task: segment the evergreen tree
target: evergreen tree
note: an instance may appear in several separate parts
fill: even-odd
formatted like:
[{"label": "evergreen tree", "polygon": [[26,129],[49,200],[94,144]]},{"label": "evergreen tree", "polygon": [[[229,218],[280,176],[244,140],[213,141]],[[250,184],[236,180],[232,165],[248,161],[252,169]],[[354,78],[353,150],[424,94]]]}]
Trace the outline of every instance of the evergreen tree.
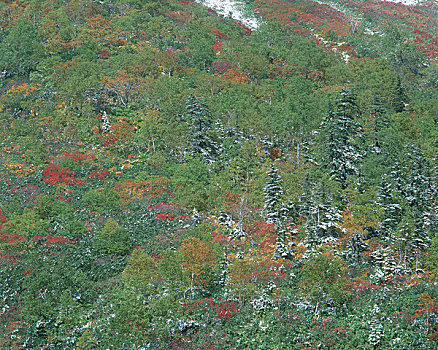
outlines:
[{"label": "evergreen tree", "polygon": [[410,144],[406,146],[399,162],[394,162],[390,174],[383,177],[378,196],[378,203],[385,212],[379,226],[379,232],[388,244],[394,244],[398,245],[399,265],[402,265],[403,270],[409,270],[411,259],[415,256],[417,270],[420,256],[429,245],[430,236],[436,226],[436,215],[433,205],[433,198],[434,188],[430,163],[420,147]]},{"label": "evergreen tree", "polygon": [[389,244],[394,241],[395,234],[398,223],[400,222],[402,213],[398,198],[399,194],[393,187],[390,176],[385,174],[382,178],[381,183],[379,187],[379,191],[377,195],[377,204],[382,208],[383,212],[383,216],[378,225],[378,229],[377,231],[381,239],[385,241]]},{"label": "evergreen tree", "polygon": [[267,172],[268,176],[268,180],[264,188],[265,198],[265,205],[263,210],[267,218],[267,223],[273,223],[276,225],[277,235],[277,239],[275,248],[273,258],[289,258],[292,256],[290,248],[290,237],[293,232],[292,226],[293,226],[289,220],[291,207],[280,202],[283,193],[282,180],[278,172],[278,170],[272,163]]},{"label": "evergreen tree", "polygon": [[221,166],[225,166],[229,165],[231,159],[237,156],[242,145],[242,142],[246,139],[244,135],[240,130],[238,125],[237,116],[235,124],[236,125],[232,125],[229,119],[225,126],[219,119],[216,123],[215,127],[215,131],[218,135],[219,140],[220,144],[218,148],[218,160]]},{"label": "evergreen tree", "polygon": [[315,245],[319,245],[337,235],[335,232],[339,229],[339,223],[342,215],[338,209],[332,205],[333,200],[327,193],[324,183],[318,184],[312,183],[312,179],[308,173],[303,184],[303,191],[298,205],[299,209],[299,214],[306,219],[305,225],[306,235],[307,233],[306,241],[308,244]]},{"label": "evergreen tree", "polygon": [[264,188],[265,200],[265,205],[263,210],[267,218],[267,223],[278,223],[280,219],[280,200],[283,194],[282,179],[278,173],[278,169],[272,164],[271,165],[267,172],[268,180]]},{"label": "evergreen tree", "polygon": [[368,117],[366,121],[364,133],[366,137],[366,141],[367,147],[370,153],[379,154],[383,152],[382,148],[384,143],[385,133],[386,129],[390,126],[390,122],[388,116],[387,111],[383,104],[383,101],[377,97],[376,97],[371,105],[369,106]]},{"label": "evergreen tree", "polygon": [[395,111],[395,112],[399,113],[404,111],[405,107],[405,102],[407,98],[405,91],[402,85],[400,77],[398,77],[397,83],[394,100],[393,101],[393,107]]},{"label": "evergreen tree", "polygon": [[371,326],[370,332],[369,335],[368,339],[369,343],[375,347],[373,348],[377,348],[377,345],[380,343],[381,339],[384,335],[384,331],[383,326],[380,322],[379,317],[380,310],[378,306],[375,304],[371,312],[372,316],[372,320],[369,322]]},{"label": "evergreen tree", "polygon": [[185,119],[190,128],[192,138],[190,152],[193,155],[200,154],[203,158],[206,164],[210,164],[216,161],[218,156],[219,150],[218,144],[214,141],[212,133],[213,129],[213,125],[212,116],[206,104],[204,103],[193,94],[191,94],[186,103],[186,110]]},{"label": "evergreen tree", "polygon": [[343,188],[347,188],[347,179],[351,176],[359,176],[359,163],[362,157],[361,153],[355,139],[361,136],[361,129],[359,124],[356,120],[360,115],[360,111],[355,97],[351,91],[342,89],[333,109],[329,111],[328,115],[323,122],[322,129],[322,133],[325,138],[323,143],[322,166],[329,171],[330,175],[336,180],[340,182]]}]

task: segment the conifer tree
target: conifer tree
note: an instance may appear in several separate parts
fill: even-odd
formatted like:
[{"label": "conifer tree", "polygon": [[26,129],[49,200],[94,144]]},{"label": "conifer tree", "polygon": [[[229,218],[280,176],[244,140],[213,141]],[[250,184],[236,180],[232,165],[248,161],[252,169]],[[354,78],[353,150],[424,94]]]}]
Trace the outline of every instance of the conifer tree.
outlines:
[{"label": "conifer tree", "polygon": [[386,129],[390,126],[390,122],[388,116],[387,111],[383,104],[382,100],[376,97],[373,102],[369,107],[368,116],[366,123],[364,132],[366,136],[367,147],[371,153],[377,154],[381,154],[384,142],[384,138]]},{"label": "conifer tree", "polygon": [[372,316],[372,320],[370,322],[371,327],[368,339],[369,343],[375,347],[373,348],[377,348],[377,345],[380,343],[381,339],[384,335],[384,331],[383,326],[380,322],[378,317],[380,312],[380,311],[379,307],[375,304],[371,312]]},{"label": "conifer tree", "polygon": [[428,246],[430,241],[430,234],[436,226],[436,215],[433,205],[433,198],[434,188],[430,163],[420,147],[408,143],[405,148],[399,162],[394,162],[390,174],[383,176],[378,197],[378,203],[385,212],[379,226],[379,232],[388,244],[393,244],[398,247],[399,263],[404,270],[408,270],[410,262],[408,256],[414,254],[416,262],[416,269],[418,268],[419,258]]},{"label": "conifer tree", "polygon": [[341,219],[341,213],[336,207],[332,205],[332,201],[326,190],[324,183],[318,184],[312,183],[312,179],[308,173],[303,184],[303,191],[298,205],[299,209],[299,214],[306,219],[305,226],[307,236],[305,241],[309,244],[314,245],[318,245],[323,244],[324,240],[329,239],[335,235],[335,231],[339,229],[339,222]]},{"label": "conifer tree", "polygon": [[201,155],[206,163],[210,164],[217,160],[219,149],[218,145],[212,136],[213,126],[212,115],[206,104],[204,103],[193,94],[191,94],[186,103],[186,109],[185,120],[189,125],[192,139],[191,142],[190,152],[193,156],[197,154]]},{"label": "conifer tree", "polygon": [[263,210],[267,218],[267,223],[278,223],[280,216],[280,200],[283,194],[282,181],[281,177],[278,173],[278,169],[272,164],[271,165],[267,172],[268,180],[264,188],[265,200],[265,205]]},{"label": "conifer tree", "polygon": [[323,122],[322,129],[324,138],[322,156],[322,166],[329,171],[330,175],[336,180],[340,182],[343,188],[347,188],[347,178],[359,175],[359,165],[362,155],[357,144],[355,139],[361,136],[361,129],[359,124],[356,120],[360,115],[360,110],[357,104],[356,99],[351,91],[342,89],[333,109],[329,111],[328,115]]},{"label": "conifer tree", "polygon": [[290,249],[288,236],[292,234],[291,226],[289,220],[289,212],[291,208],[287,205],[280,202],[283,193],[282,180],[278,172],[278,170],[272,163],[267,172],[268,176],[268,180],[264,188],[265,200],[264,212],[267,218],[267,223],[273,223],[276,225],[277,235],[277,239],[275,248],[273,258],[277,258],[281,257],[286,258],[290,258],[292,254]]},{"label": "conifer tree", "polygon": [[395,112],[399,113],[404,111],[405,107],[405,102],[407,98],[406,95],[405,91],[402,85],[400,77],[398,77],[397,83],[394,100],[393,101],[393,105]]}]

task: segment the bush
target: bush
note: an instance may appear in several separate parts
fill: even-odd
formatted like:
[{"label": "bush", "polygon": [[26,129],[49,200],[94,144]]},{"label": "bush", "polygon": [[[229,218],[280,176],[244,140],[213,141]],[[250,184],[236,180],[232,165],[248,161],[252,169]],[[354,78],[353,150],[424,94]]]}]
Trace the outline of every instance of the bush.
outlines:
[{"label": "bush", "polygon": [[98,236],[94,244],[94,249],[104,254],[111,255],[122,255],[127,254],[130,248],[128,231],[124,228],[118,225],[118,223],[113,219],[109,219],[106,223],[103,228],[98,234]]},{"label": "bush", "polygon": [[351,282],[347,274],[347,269],[342,259],[329,253],[325,253],[314,257],[306,263],[301,272],[300,290],[307,294],[315,301],[320,302],[328,299],[332,299],[337,303],[341,304],[345,303],[351,293],[349,286]]}]

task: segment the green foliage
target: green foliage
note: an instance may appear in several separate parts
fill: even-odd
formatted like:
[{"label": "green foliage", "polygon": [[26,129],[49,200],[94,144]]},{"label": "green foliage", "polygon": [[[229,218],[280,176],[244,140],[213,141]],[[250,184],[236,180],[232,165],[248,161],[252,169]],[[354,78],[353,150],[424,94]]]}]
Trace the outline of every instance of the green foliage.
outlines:
[{"label": "green foliage", "polygon": [[82,200],[83,204],[90,206],[94,210],[101,212],[110,212],[115,210],[119,210],[121,205],[119,196],[112,188],[106,187],[107,188],[90,190],[83,196]]},{"label": "green foliage", "polygon": [[190,40],[187,44],[186,51],[182,57],[181,60],[189,66],[204,70],[210,67],[211,64],[215,58],[215,52],[213,46],[215,41],[208,28],[203,24],[198,21],[194,21],[185,28],[185,33],[190,36]]},{"label": "green foliage", "polygon": [[328,299],[332,299],[337,303],[342,304],[346,302],[351,295],[350,288],[350,281],[345,264],[339,257],[335,257],[325,254],[318,254],[306,263],[301,272],[301,277],[300,288],[303,292],[308,294],[310,298],[316,302],[324,301]]},{"label": "green foliage", "polygon": [[30,73],[36,66],[38,60],[43,58],[43,47],[39,40],[35,21],[30,18],[23,17],[19,19],[6,36],[0,43],[0,66],[10,74],[24,75]]},{"label": "green foliage", "polygon": [[[435,35],[437,8],[432,6],[393,6],[384,2],[344,1],[339,13],[330,2],[245,0],[241,13],[260,18],[260,27],[251,31],[228,16],[218,16],[195,1],[162,0],[42,1],[2,1],[0,8],[0,349],[9,349],[287,349],[436,349],[437,241],[436,212],[438,93]],[[49,163],[74,172],[74,183],[53,176],[54,187],[41,174]],[[283,195],[277,194],[275,175],[266,188],[266,171],[273,161],[281,174]],[[268,201],[265,211],[281,215],[281,226],[267,223],[262,211],[266,193]],[[288,259],[272,259],[280,242],[290,243]],[[92,162],[71,160],[64,154],[77,152],[95,157]],[[226,223],[216,218],[221,211],[231,219]],[[190,216],[195,206],[201,215]],[[239,235],[230,234],[231,226]]]},{"label": "green foliage", "polygon": [[79,271],[71,272],[71,266],[65,259],[43,258],[34,254],[29,261],[28,266],[30,273],[25,279],[24,283],[26,290],[23,295],[23,306],[21,312],[22,316],[27,320],[35,322],[40,321],[46,322],[46,331],[53,327],[56,319],[58,318],[60,323],[65,323],[66,328],[70,325],[77,324],[81,313],[77,308],[82,308],[85,304],[93,302],[96,295],[90,287],[89,281],[84,274]]},{"label": "green foliage", "polygon": [[122,227],[113,219],[109,219],[105,224],[103,228],[99,231],[97,235],[96,240],[93,246],[95,250],[104,254],[109,255],[123,255],[127,253],[130,248],[129,233],[126,229]]},{"label": "green foliage", "polygon": [[437,277],[438,273],[438,234],[435,234],[435,235],[432,240],[431,243],[424,260],[424,264],[427,270]]},{"label": "green foliage", "polygon": [[49,223],[41,218],[37,211],[32,209],[25,209],[22,215],[12,215],[9,219],[4,225],[1,232],[12,235],[24,236],[30,238],[37,236],[46,236],[48,233]]},{"label": "green foliage", "polygon": [[122,274],[122,277],[126,285],[130,287],[134,287],[138,289],[144,289],[151,290],[156,287],[159,276],[158,273],[158,265],[153,258],[148,255],[145,251],[137,247],[132,253],[130,258],[128,264]]},{"label": "green foliage", "polygon": [[213,207],[215,198],[212,195],[211,190],[208,185],[210,176],[209,167],[200,157],[196,157],[188,160],[186,163],[174,165],[170,170],[173,176],[172,179],[172,185],[176,188],[174,202],[184,209],[189,210],[195,208],[200,211],[205,211]]},{"label": "green foliage", "polygon": [[44,220],[49,219],[56,217],[61,217],[68,214],[71,210],[65,202],[61,200],[56,200],[52,197],[43,194],[36,197],[34,203],[34,209],[36,213],[40,218]]}]

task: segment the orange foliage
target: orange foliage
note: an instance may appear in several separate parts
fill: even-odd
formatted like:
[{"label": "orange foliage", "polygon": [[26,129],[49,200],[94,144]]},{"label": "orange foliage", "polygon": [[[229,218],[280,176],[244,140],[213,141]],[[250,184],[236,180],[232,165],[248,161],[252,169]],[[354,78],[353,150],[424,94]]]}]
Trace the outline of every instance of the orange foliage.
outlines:
[{"label": "orange foliage", "polygon": [[6,95],[11,96],[16,94],[23,93],[23,97],[27,97],[33,92],[39,91],[43,88],[38,84],[32,85],[27,84],[29,83],[25,83],[23,84],[18,86],[12,85],[11,89],[7,90]]},{"label": "orange foliage", "polygon": [[195,237],[191,237],[183,241],[181,248],[183,258],[182,267],[191,275],[192,283],[202,286],[207,286],[210,278],[203,276],[207,270],[215,265],[216,254],[213,250],[212,244],[201,240]]},{"label": "orange foliage", "polygon": [[115,189],[120,198],[126,203],[128,203],[137,198],[141,198],[147,195],[156,196],[160,195],[164,193],[169,189],[170,185],[170,180],[165,177],[161,177],[156,179],[148,180],[128,180],[121,183],[116,184]]}]

